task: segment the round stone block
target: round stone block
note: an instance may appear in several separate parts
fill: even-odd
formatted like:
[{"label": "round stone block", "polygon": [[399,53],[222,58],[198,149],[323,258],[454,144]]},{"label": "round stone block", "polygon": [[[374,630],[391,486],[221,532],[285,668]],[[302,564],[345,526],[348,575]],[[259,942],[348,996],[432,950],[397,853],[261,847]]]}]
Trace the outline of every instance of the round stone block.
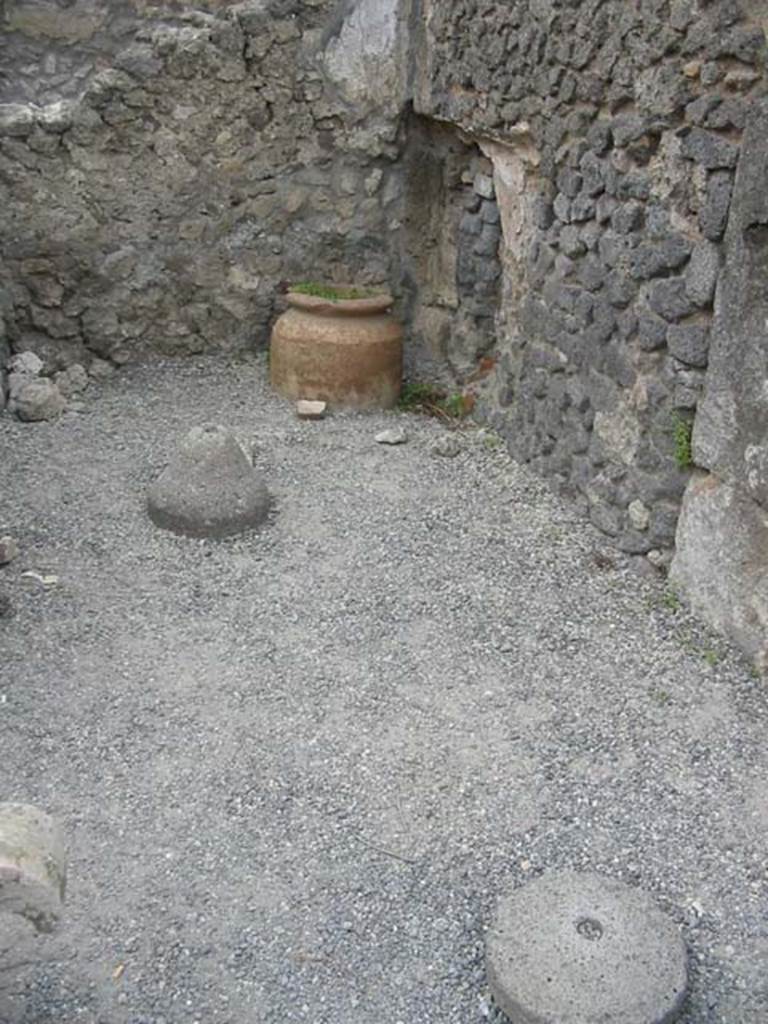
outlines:
[{"label": "round stone block", "polygon": [[66,884],[66,854],[62,834],[51,818],[37,808],[21,804],[0,804],[0,913],[16,914],[28,920],[38,932],[49,932],[59,918]]},{"label": "round stone block", "polygon": [[254,470],[249,456],[232,433],[221,425],[207,425],[190,431],[165,469],[149,489],[147,497],[150,518],[159,526],[179,534],[196,537],[221,537],[238,533],[261,524],[268,515],[270,501],[267,489],[260,475]]},{"label": "round stone block", "polygon": [[647,894],[611,879],[589,874],[564,872],[548,874],[501,899],[485,946],[489,982],[494,999],[513,1024],[668,1024],[678,1018],[687,992],[687,954],[679,930]]}]

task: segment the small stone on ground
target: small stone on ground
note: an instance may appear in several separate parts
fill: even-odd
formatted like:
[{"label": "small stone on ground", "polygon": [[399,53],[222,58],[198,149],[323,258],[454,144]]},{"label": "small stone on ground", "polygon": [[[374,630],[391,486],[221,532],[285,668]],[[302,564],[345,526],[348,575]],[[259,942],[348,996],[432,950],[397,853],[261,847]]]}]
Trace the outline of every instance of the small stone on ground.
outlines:
[{"label": "small stone on ground", "polygon": [[35,378],[22,385],[13,399],[12,406],[19,419],[28,422],[39,422],[55,419],[63,412],[66,406],[66,401],[55,383],[47,378]]},{"label": "small stone on ground", "polygon": [[390,428],[382,431],[376,434],[375,439],[376,443],[384,445],[393,446],[404,444],[408,441],[408,436],[403,428]]},{"label": "small stone on ground", "polygon": [[450,433],[440,437],[431,445],[430,450],[431,454],[438,457],[453,458],[460,454],[462,447],[460,441]]},{"label": "small stone on ground", "polygon": [[324,418],[327,410],[327,402],[321,401],[299,400],[296,404],[296,409],[297,415],[300,419],[309,420],[318,420]]},{"label": "small stone on ground", "polygon": [[19,551],[17,543],[12,536],[0,536],[0,565],[6,565],[18,557]]},{"label": "small stone on ground", "polygon": [[95,380],[105,380],[111,377],[115,372],[115,368],[109,361],[98,358],[94,358],[91,363],[88,369],[88,373],[89,377]]},{"label": "small stone on ground", "polygon": [[54,379],[62,394],[67,398],[81,393],[88,388],[89,381],[88,374],[84,367],[77,362],[66,369],[56,374]]}]

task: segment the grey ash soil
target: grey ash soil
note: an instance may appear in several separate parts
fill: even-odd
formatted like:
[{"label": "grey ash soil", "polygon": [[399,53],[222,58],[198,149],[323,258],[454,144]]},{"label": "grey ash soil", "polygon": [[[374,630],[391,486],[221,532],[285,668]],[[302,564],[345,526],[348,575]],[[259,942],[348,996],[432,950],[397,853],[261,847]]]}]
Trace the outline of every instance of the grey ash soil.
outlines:
[{"label": "grey ash soil", "polygon": [[[0,419],[2,529],[16,536],[23,554],[0,573],[17,613],[0,621],[0,798],[36,802],[61,819],[70,840],[71,864],[66,916],[59,934],[38,944],[42,963],[28,973],[24,1024],[470,1024],[490,1017],[482,958],[483,936],[497,893],[555,867],[601,871],[650,891],[683,928],[693,964],[688,1024],[763,1024],[768,1018],[768,691],[736,655],[619,558],[609,566],[599,537],[479,430],[467,429],[457,459],[435,459],[428,447],[446,428],[438,422],[400,414],[338,415],[319,423],[298,423],[290,405],[269,394],[263,360],[228,364],[220,359],[135,366],[86,394],[86,410],[45,426]],[[257,533],[221,542],[192,541],[159,531],[145,515],[145,492],[178,437],[194,425],[213,421],[229,425],[251,442],[276,499],[271,522]],[[404,421],[411,441],[395,449],[375,445],[374,434]],[[29,568],[60,579],[51,587],[21,576]]]}]

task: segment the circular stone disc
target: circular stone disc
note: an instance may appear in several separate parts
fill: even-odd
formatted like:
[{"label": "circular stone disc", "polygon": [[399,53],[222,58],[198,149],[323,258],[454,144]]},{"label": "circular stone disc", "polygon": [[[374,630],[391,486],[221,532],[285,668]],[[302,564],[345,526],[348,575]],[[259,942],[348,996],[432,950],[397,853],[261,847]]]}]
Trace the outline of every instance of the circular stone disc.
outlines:
[{"label": "circular stone disc", "polygon": [[687,955],[679,930],[646,893],[598,875],[564,872],[548,874],[501,899],[486,944],[488,978],[495,1001],[514,1024],[670,1024],[681,1011],[687,988]]}]

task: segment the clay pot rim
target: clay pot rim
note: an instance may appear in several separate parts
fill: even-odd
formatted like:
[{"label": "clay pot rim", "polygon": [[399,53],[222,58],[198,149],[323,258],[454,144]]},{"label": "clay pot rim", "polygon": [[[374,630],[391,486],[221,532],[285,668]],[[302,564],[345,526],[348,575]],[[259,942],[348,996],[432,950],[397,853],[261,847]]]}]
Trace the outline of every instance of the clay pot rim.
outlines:
[{"label": "clay pot rim", "polygon": [[383,292],[357,299],[338,299],[334,300],[322,297],[309,295],[289,290],[286,295],[286,300],[291,307],[321,315],[373,315],[384,312],[394,304],[394,300],[391,294]]}]

